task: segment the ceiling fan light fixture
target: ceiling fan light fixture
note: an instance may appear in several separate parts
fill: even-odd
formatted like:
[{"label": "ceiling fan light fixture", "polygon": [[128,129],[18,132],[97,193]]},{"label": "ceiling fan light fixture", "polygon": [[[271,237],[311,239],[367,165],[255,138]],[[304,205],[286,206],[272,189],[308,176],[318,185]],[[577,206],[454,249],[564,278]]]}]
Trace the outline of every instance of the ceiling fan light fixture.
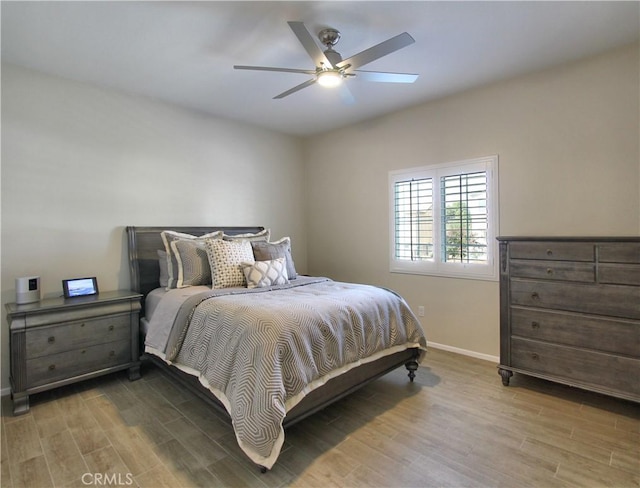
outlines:
[{"label": "ceiling fan light fixture", "polygon": [[321,86],[326,87],[335,87],[341,84],[343,76],[339,71],[335,70],[326,70],[324,71],[320,71],[317,75],[317,81]]},{"label": "ceiling fan light fixture", "polygon": [[317,83],[324,87],[338,87],[344,79],[359,75],[363,81],[368,81],[394,83],[412,83],[418,78],[417,74],[379,72],[375,71],[363,71],[358,68],[416,42],[407,32],[397,35],[343,60],[341,55],[333,48],[340,38],[340,32],[335,29],[329,28],[321,30],[318,36],[321,43],[327,48],[323,51],[302,21],[289,21],[288,25],[313,61],[315,68],[311,70],[305,69],[258,66],[235,65],[234,69],[295,73],[309,75],[313,77],[273,97],[275,99],[281,99]]}]

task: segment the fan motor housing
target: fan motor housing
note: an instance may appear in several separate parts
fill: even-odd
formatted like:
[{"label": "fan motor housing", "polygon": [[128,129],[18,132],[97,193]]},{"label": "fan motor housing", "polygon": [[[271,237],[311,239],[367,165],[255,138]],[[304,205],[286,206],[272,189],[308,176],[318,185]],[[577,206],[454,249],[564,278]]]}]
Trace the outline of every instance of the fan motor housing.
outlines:
[{"label": "fan motor housing", "polygon": [[322,30],[318,33],[318,37],[321,43],[328,48],[330,48],[336,44],[337,44],[341,36],[339,31],[335,29],[331,28],[327,28]]}]

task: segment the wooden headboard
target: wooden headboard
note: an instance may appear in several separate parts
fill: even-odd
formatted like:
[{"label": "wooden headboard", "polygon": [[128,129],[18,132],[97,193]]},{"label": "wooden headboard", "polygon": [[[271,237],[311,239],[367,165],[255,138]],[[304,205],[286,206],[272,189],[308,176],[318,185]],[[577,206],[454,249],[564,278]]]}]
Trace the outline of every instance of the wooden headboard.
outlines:
[{"label": "wooden headboard", "polygon": [[264,227],[186,227],[182,226],[148,227],[140,227],[128,226],[126,229],[128,237],[129,265],[131,284],[131,289],[146,296],[152,290],[159,287],[159,268],[157,250],[165,250],[161,235],[162,231],[169,230],[198,236],[215,231],[221,230],[230,235],[249,233],[254,233],[264,230]]}]

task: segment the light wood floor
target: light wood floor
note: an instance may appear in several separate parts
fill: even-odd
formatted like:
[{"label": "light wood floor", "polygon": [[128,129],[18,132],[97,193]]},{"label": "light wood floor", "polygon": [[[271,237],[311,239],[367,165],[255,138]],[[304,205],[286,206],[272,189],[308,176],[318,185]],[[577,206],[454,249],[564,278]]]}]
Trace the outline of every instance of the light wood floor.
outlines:
[{"label": "light wood floor", "polygon": [[418,372],[415,383],[409,383],[404,368],[391,373],[340,402],[288,429],[285,448],[273,470],[263,475],[238,449],[231,427],[199,399],[179,389],[152,366],[143,367],[143,380],[128,382],[125,372],[34,396],[29,414],[13,418],[8,397],[2,400],[2,487],[106,486],[170,487],[204,486],[299,487],[365,487],[471,487],[640,486],[640,405],[516,375],[510,387],[503,387],[494,364],[432,349]]}]

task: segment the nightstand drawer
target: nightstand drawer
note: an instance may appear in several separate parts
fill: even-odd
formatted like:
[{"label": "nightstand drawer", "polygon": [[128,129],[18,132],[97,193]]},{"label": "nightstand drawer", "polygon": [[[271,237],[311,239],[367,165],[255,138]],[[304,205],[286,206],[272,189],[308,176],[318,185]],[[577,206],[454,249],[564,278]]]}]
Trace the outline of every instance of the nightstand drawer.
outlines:
[{"label": "nightstand drawer", "polygon": [[92,346],[28,360],[26,361],[27,369],[27,389],[64,379],[71,378],[78,375],[131,362],[131,340],[125,340]]},{"label": "nightstand drawer", "polygon": [[640,319],[640,287],[619,285],[593,285],[576,283],[532,281],[516,279],[511,279],[510,285],[511,304],[531,307],[562,310],[625,318]]},{"label": "nightstand drawer", "polygon": [[595,264],[583,262],[561,261],[520,260],[512,260],[510,263],[510,272],[512,277],[541,279],[583,282],[591,283],[595,282]]},{"label": "nightstand drawer", "polygon": [[62,324],[46,327],[40,327],[26,332],[26,351],[27,359],[31,359],[89,346],[122,340],[130,340],[131,318],[129,313],[125,315],[113,316]]},{"label": "nightstand drawer", "polygon": [[514,259],[551,260],[582,261],[594,261],[595,255],[595,247],[593,243],[573,242],[543,242],[511,242],[509,245],[509,258]]},{"label": "nightstand drawer", "polygon": [[586,350],[522,339],[513,338],[512,367],[564,378],[567,383],[576,382],[596,382],[602,387],[625,392],[632,395],[640,395],[640,360]]},{"label": "nightstand drawer", "polygon": [[640,358],[640,321],[620,320],[578,314],[511,307],[511,336],[517,336],[537,340],[592,349]]}]

